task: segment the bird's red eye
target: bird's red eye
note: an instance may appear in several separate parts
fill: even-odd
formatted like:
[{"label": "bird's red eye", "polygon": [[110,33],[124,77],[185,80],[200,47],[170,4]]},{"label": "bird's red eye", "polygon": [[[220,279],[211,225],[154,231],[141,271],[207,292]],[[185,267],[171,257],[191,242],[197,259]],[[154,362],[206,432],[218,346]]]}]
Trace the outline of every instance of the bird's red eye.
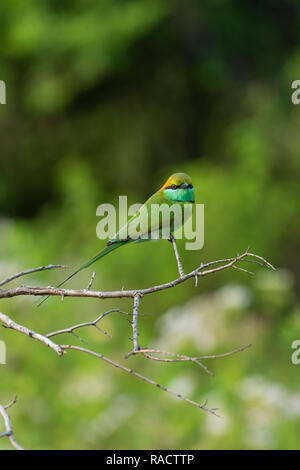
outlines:
[{"label": "bird's red eye", "polygon": [[174,184],[172,184],[171,187],[173,190],[177,188],[178,187]]}]

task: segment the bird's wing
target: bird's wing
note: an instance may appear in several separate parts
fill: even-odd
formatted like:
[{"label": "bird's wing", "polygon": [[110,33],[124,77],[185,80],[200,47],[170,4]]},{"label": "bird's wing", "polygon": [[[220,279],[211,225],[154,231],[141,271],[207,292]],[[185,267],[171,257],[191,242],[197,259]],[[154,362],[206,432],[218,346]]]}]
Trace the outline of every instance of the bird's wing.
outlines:
[{"label": "bird's wing", "polygon": [[174,214],[171,211],[170,218],[170,222],[168,218],[163,218],[161,213],[159,212],[156,217],[152,216],[153,205],[155,204],[159,207],[162,203],[170,206],[170,202],[158,192],[151,196],[129,220],[109,242],[108,244],[111,244],[126,240],[139,241],[149,240],[152,238],[156,239],[160,237],[162,229],[165,228],[171,232],[173,231]]}]

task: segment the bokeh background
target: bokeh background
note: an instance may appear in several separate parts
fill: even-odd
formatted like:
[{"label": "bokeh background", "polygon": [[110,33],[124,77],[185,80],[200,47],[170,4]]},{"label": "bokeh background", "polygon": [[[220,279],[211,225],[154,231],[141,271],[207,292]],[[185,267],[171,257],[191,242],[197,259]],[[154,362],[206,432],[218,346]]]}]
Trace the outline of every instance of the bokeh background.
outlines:
[{"label": "bokeh background", "polygon": [[[21,270],[51,263],[67,263],[73,269],[99,251],[105,243],[96,238],[96,207],[103,202],[116,203],[119,195],[128,195],[130,203],[142,202],[161,186],[168,175],[179,170],[192,175],[198,203],[205,203],[205,245],[201,251],[185,251],[183,242],[178,243],[186,272],[206,261],[233,256],[251,246],[251,250],[269,259],[278,269],[275,273],[255,266],[255,277],[234,269],[201,279],[196,290],[192,281],[141,300],[141,312],[151,314],[140,319],[140,344],[188,354],[218,354],[252,343],[247,351],[224,359],[205,361],[216,375],[212,378],[194,364],[160,364],[136,356],[124,361],[124,354],[131,348],[129,323],[117,313],[106,318],[101,325],[114,336],[111,340],[94,329],[79,332],[90,347],[195,400],[220,409],[222,420],[207,414],[93,358],[73,351],[61,359],[41,344],[2,327],[0,337],[7,344],[7,364],[0,366],[0,401],[5,404],[18,392],[19,401],[10,411],[17,440],[28,449],[209,449],[300,448],[300,367],[291,362],[293,340],[300,339],[299,270],[300,225],[299,212],[300,142],[300,108],[291,103],[291,82],[300,78],[300,6],[298,1],[208,0],[76,0],[20,1],[2,0],[0,7],[0,78],[7,84],[7,104],[0,106],[0,267],[1,279]],[[171,246],[166,240],[151,244],[134,245],[118,250],[94,266],[97,272],[93,288],[107,290],[145,287],[177,278],[177,266]],[[1,311],[26,326],[43,333],[93,319],[108,308],[132,309],[130,300],[106,301],[50,298],[39,310],[33,297],[20,297],[1,301]],[[21,279],[27,285],[56,285],[66,274],[54,269]],[[75,277],[69,285],[82,289],[88,284],[93,268]],[[61,341],[82,345],[76,337],[65,336]],[[8,441],[0,439],[0,449],[10,448]]]}]

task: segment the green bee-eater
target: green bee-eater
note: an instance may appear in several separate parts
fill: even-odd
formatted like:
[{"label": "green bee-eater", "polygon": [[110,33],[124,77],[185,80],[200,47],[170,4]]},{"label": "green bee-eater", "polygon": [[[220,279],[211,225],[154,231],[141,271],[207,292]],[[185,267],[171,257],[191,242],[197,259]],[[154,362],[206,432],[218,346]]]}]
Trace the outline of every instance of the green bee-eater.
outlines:
[{"label": "green bee-eater", "polygon": [[[188,214],[184,209],[184,205],[194,203],[194,190],[191,179],[186,173],[176,173],[171,175],[162,187],[148,199],[140,209],[114,237],[107,242],[107,246],[93,258],[83,265],[69,276],[61,283],[56,287],[60,287],[78,273],[109,253],[119,247],[133,242],[137,243],[155,239],[162,238],[164,234],[167,234],[167,238],[171,239],[175,230],[177,230],[187,219],[191,214],[191,210]],[[152,211],[154,207],[158,208],[164,205],[170,207],[178,206],[181,209],[179,218],[171,210],[169,217],[164,217],[160,211],[158,217],[154,218]],[[137,226],[142,227],[138,233],[136,229]],[[41,301],[40,305],[46,298]]]}]

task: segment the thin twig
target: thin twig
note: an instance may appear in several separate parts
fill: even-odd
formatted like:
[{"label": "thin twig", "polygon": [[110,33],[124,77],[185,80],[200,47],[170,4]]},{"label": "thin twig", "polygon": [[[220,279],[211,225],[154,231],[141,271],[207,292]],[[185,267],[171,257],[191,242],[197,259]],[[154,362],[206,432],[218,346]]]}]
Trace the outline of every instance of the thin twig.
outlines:
[{"label": "thin twig", "polygon": [[61,334],[70,333],[74,333],[74,330],[85,327],[92,326],[96,327],[98,330],[107,335],[111,337],[108,333],[100,328],[97,324],[107,315],[113,312],[117,312],[121,313],[125,315],[130,315],[130,314],[119,309],[112,309],[110,310],[105,312],[98,316],[95,320],[88,322],[81,323],[70,327],[52,332],[45,335],[48,338]]},{"label": "thin twig", "polygon": [[63,265],[55,265],[51,264],[47,266],[39,267],[35,268],[20,272],[11,276],[8,278],[0,282],[0,286],[2,286],[13,280],[25,275],[40,271],[47,270],[55,268],[67,268],[67,266]]},{"label": "thin twig", "polygon": [[138,351],[140,348],[138,340],[139,333],[138,332],[138,319],[140,300],[140,296],[138,295],[137,294],[134,298],[133,321],[132,319],[133,337],[134,351]]},{"label": "thin twig", "polygon": [[221,354],[211,355],[206,355],[198,356],[197,359],[211,359],[222,358],[227,357],[232,355],[243,351],[251,347],[253,345],[249,344],[248,345],[241,347],[229,352]]},{"label": "thin twig", "polygon": [[203,359],[211,359],[227,357],[236,353],[241,352],[251,347],[251,343],[247,345],[225,353],[214,355],[189,356],[181,354],[165,351],[154,349],[145,348],[141,348],[138,352],[142,354],[148,353],[155,354],[159,354],[169,356],[173,356],[173,358],[155,358],[156,360],[160,360],[166,362],[190,361],[192,361]]},{"label": "thin twig", "polygon": [[[258,255],[251,253],[247,252],[247,254],[248,256],[256,258],[261,260],[263,263],[264,264],[269,268],[275,271],[276,269],[273,265],[264,258]],[[252,260],[247,260],[250,261]]]},{"label": "thin twig", "polygon": [[3,407],[6,409],[7,409],[13,406],[17,401],[17,394],[15,394],[13,398],[8,404]]},{"label": "thin twig", "polygon": [[[169,362],[167,363],[175,362],[179,362],[188,361],[193,362],[197,364],[206,371],[209,375],[214,376],[214,373],[209,370],[208,367],[201,362],[196,358],[185,356],[187,357],[177,358],[162,358],[156,357],[146,352],[146,351],[141,350],[137,352],[143,354],[143,356],[149,359],[159,362]],[[157,353],[157,351],[152,351]]]},{"label": "thin twig", "polygon": [[180,256],[178,250],[175,237],[172,235],[170,235],[170,241],[171,241],[173,246],[176,259],[178,267],[180,277],[182,278],[184,275],[184,273]]},{"label": "thin twig", "polygon": [[[169,362],[167,363],[176,362],[193,362],[197,364],[201,367],[208,373],[211,375],[215,375],[199,360],[206,359],[212,359],[226,357],[234,354],[243,351],[251,346],[249,343],[248,345],[223,354],[215,355],[190,356],[176,353],[172,353],[168,351],[156,350],[158,349],[141,348],[136,352],[142,354],[147,358],[155,361],[162,362]],[[153,356],[153,354],[157,354],[167,356],[173,356],[165,358]]]},{"label": "thin twig", "polygon": [[0,313],[0,321],[4,323],[6,325],[1,325],[7,328],[9,328],[17,331],[28,336],[33,339],[40,341],[53,350],[60,356],[63,354],[63,350],[60,347],[60,346],[54,343],[49,339],[47,337],[33,331],[22,325],[19,325],[6,315],[1,312]]},{"label": "thin twig", "polygon": [[206,407],[207,399],[202,405],[182,395],[177,393],[144,376],[106,357],[101,354],[78,346],[70,345],[61,345],[61,348],[65,350],[70,349],[80,351],[101,359],[113,366],[133,375],[141,380],[142,380],[184,401],[216,416],[221,417],[216,412],[217,408],[210,409]]},{"label": "thin twig", "polygon": [[10,418],[6,410],[16,403],[17,399],[17,395],[15,395],[15,396],[11,402],[7,405],[6,406],[0,405],[0,414],[1,414],[3,418],[6,431],[0,434],[0,438],[4,437],[8,437],[13,447],[14,447],[18,450],[24,450],[17,442],[15,439],[14,434],[12,427]]},{"label": "thin twig", "polygon": [[136,354],[139,350],[140,348],[138,340],[139,333],[138,330],[138,317],[139,313],[140,297],[141,296],[137,295],[134,298],[133,319],[130,323],[131,323],[133,334],[133,339],[132,337],[133,343],[133,349],[128,353],[125,356],[126,359],[130,357],[131,355]]},{"label": "thin twig", "polygon": [[96,272],[93,272],[92,276],[88,285],[86,289],[89,290],[90,290],[91,287],[94,281],[96,274]]},{"label": "thin twig", "polygon": [[251,275],[252,275],[256,274],[244,268],[234,265],[233,264],[232,268],[245,272]]}]

